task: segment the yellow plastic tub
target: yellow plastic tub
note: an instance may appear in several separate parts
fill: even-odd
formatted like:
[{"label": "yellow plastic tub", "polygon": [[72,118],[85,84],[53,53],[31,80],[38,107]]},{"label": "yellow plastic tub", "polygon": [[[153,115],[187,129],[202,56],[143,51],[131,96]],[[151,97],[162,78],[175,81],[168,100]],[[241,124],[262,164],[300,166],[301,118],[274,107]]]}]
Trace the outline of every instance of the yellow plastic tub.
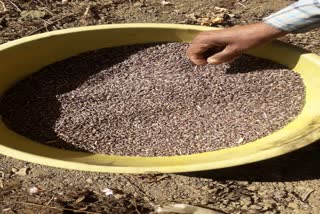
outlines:
[{"label": "yellow plastic tub", "polygon": [[[165,157],[136,157],[114,156],[67,151],[51,147],[34,142],[10,130],[0,120],[0,154],[27,161],[57,167],[88,171],[126,173],[159,173],[196,171],[229,167],[254,162],[281,155],[308,145],[320,138],[320,57],[293,46],[280,42],[274,42],[255,50],[249,54],[275,61],[282,64],[299,73],[303,79],[306,87],[306,102],[302,112],[296,119],[282,129],[268,136],[242,146],[215,151],[189,155]],[[199,32],[213,29],[208,27],[170,24],[116,24],[109,25],[77,28],[46,33],[20,39],[0,46],[0,95],[13,84],[19,80],[49,64],[80,53],[95,49],[124,45],[143,43],[171,41],[180,42],[189,42]]]}]

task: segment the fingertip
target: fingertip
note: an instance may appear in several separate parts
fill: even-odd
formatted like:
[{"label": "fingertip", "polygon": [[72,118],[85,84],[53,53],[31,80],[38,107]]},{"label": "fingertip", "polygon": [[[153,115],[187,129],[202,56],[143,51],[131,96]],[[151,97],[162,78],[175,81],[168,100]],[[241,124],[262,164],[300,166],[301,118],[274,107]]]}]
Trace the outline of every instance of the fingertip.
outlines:
[{"label": "fingertip", "polygon": [[218,60],[214,58],[208,58],[207,61],[208,64],[212,64],[216,65],[221,64],[221,61]]},{"label": "fingertip", "polygon": [[204,65],[208,64],[207,60],[206,59],[199,56],[197,55],[192,54],[188,55],[188,57],[192,63],[196,64],[197,65]]}]

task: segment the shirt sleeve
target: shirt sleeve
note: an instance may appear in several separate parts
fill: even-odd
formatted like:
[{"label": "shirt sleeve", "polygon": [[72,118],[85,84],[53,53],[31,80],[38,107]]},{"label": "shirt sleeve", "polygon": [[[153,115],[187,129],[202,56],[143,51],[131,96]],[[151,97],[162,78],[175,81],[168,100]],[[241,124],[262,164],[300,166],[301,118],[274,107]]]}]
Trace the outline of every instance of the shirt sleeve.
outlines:
[{"label": "shirt sleeve", "polygon": [[283,31],[297,33],[304,32],[320,27],[320,0],[299,0],[299,1],[263,19],[265,23]]}]

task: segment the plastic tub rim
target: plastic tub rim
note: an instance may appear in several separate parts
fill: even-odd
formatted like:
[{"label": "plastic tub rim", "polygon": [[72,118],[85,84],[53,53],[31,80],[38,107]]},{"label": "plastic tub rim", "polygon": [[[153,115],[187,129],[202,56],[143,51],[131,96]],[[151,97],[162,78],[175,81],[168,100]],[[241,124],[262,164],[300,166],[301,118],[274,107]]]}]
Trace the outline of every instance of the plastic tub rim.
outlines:
[{"label": "plastic tub rim", "polygon": [[[281,155],[308,145],[320,138],[320,110],[316,111],[311,105],[317,105],[315,98],[320,95],[319,87],[314,86],[320,83],[320,73],[315,73],[316,78],[312,81],[316,81],[312,86],[310,77],[308,79],[306,69],[316,69],[320,70],[320,57],[290,45],[278,42],[274,42],[264,49],[258,50],[251,54],[258,55],[270,49],[278,48],[293,52],[299,55],[299,60],[291,68],[302,75],[304,81],[306,86],[306,104],[302,112],[297,118],[282,129],[272,134],[241,146],[214,151],[190,155],[163,157],[139,157],[111,156],[98,154],[94,155],[86,153],[67,151],[50,147],[34,142],[15,133],[5,127],[2,120],[0,124],[0,153],[8,156],[27,161],[56,167],[88,171],[126,173],[148,173],[181,172],[207,170],[235,166],[266,159]],[[118,29],[128,29],[145,28],[160,29],[164,31],[171,29],[175,29],[183,31],[187,34],[189,30],[198,31],[198,32],[213,29],[208,27],[172,24],[114,24],[108,25],[84,27],[55,31],[36,35],[20,39],[0,45],[0,53],[16,46],[37,40],[46,39],[51,37],[88,31]],[[287,140],[286,142],[278,142],[276,135],[280,136],[283,129],[287,129],[293,132],[297,131],[296,136]],[[16,135],[22,142],[2,142],[3,132],[7,135]],[[18,147],[26,142],[34,153]],[[261,144],[271,141],[273,142],[273,146],[269,147]],[[241,152],[244,154],[232,159],[233,154]],[[51,154],[50,156],[42,155],[36,150],[42,150],[46,154]],[[225,157],[220,160],[215,160],[214,156]],[[295,122],[299,119],[299,124]],[[301,68],[305,66],[309,68]]]}]

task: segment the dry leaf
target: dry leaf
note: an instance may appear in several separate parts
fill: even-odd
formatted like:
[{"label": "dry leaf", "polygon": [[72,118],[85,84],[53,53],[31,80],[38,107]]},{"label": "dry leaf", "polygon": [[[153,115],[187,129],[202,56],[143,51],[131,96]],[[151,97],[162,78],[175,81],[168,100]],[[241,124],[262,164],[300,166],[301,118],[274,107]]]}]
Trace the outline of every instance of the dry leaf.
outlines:
[{"label": "dry leaf", "polygon": [[34,19],[39,18],[43,18],[46,14],[46,12],[45,11],[37,10],[31,10],[29,11],[22,11],[20,14],[21,17],[26,19],[27,18]]}]

